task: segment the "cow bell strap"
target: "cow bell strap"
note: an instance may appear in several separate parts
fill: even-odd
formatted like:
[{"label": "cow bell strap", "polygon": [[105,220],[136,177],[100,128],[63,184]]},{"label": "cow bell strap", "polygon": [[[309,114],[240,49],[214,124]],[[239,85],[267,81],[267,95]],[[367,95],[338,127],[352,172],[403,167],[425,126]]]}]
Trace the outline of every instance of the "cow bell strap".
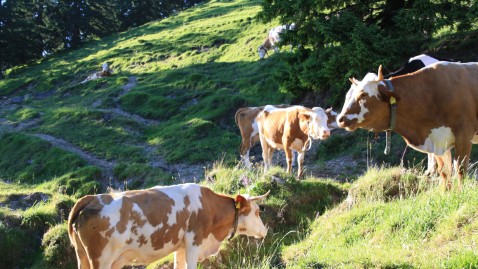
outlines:
[{"label": "cow bell strap", "polygon": [[233,202],[235,213],[233,228],[232,234],[230,236],[228,240],[230,240],[234,237],[237,230],[238,224],[239,213],[240,203],[235,201],[235,199],[233,199]]},{"label": "cow bell strap", "polygon": [[[388,154],[390,153],[391,143],[391,131],[395,128],[396,116],[396,99],[392,96],[390,96],[390,112],[391,110],[390,117],[390,126],[388,130],[386,130],[386,146],[384,152],[384,154]],[[395,92],[393,85],[391,81],[387,79],[384,80],[384,81],[391,92]]]}]

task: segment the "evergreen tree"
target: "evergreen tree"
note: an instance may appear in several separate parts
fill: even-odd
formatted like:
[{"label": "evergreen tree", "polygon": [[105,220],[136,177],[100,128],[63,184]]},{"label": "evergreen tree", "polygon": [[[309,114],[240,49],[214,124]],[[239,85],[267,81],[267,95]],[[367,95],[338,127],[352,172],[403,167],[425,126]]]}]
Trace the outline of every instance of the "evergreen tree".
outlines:
[{"label": "evergreen tree", "polygon": [[296,23],[298,30],[285,35],[285,42],[293,41],[302,45],[295,55],[284,56],[284,69],[276,76],[284,90],[291,91],[299,100],[312,91],[328,97],[324,105],[336,105],[341,104],[345,92],[349,86],[348,78],[354,76],[363,76],[367,72],[376,72],[379,65],[383,64],[386,71],[390,71],[397,67],[410,57],[424,52],[436,32],[446,27],[462,31],[468,30],[477,19],[476,14],[477,5],[475,1],[467,0],[454,1],[436,0],[380,0],[358,1],[348,0],[344,1],[330,0],[264,0],[260,17],[264,22],[277,18],[283,23]]}]

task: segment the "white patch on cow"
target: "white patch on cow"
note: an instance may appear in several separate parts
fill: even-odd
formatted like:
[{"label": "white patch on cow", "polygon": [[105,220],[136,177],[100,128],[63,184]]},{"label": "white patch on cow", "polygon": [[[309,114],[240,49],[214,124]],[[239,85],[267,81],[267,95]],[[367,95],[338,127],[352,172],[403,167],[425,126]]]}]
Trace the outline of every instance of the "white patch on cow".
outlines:
[{"label": "white patch on cow", "polygon": [[114,227],[115,226],[119,223],[121,215],[117,213],[121,211],[120,210],[122,206],[122,199],[124,195],[124,192],[120,193],[118,193],[114,195],[112,195],[113,199],[113,200],[109,205],[105,205],[102,210],[100,214],[102,217],[109,218],[110,227]]},{"label": "white patch on cow", "polygon": [[474,135],[474,136],[471,141],[473,144],[478,144],[478,135]]},{"label": "white patch on cow", "polygon": [[322,108],[318,107],[313,107],[312,109],[315,113],[311,115],[312,120],[311,121],[312,125],[310,126],[312,130],[309,130],[309,135],[314,139],[318,139],[327,138],[330,134],[330,130],[327,124],[328,118],[326,112]]},{"label": "white patch on cow", "polygon": [[428,153],[433,153],[438,156],[443,156],[446,151],[454,146],[455,141],[455,137],[450,127],[438,127],[440,128],[435,128],[431,130],[430,135],[426,139],[423,145],[416,146],[410,145],[417,150]]},{"label": "white patch on cow", "polygon": [[185,208],[184,199],[187,195],[190,201],[189,208],[190,213],[198,213],[199,210],[202,209],[201,196],[201,191],[200,186],[191,183],[189,184],[177,185],[165,187],[158,188],[158,190],[164,193],[169,197],[175,201],[175,203],[168,217],[168,225],[171,226],[177,223],[176,217],[177,213]]},{"label": "white patch on cow", "polygon": [[192,249],[196,252],[197,250],[198,260],[198,261],[202,261],[208,257],[212,255],[216,255],[219,251],[220,247],[222,241],[217,240],[214,235],[213,233],[210,233],[207,238],[204,238],[200,246],[193,246]]},{"label": "white patch on cow", "polygon": [[418,55],[409,59],[409,63],[410,62],[414,60],[420,60],[425,65],[423,66],[427,66],[437,62],[439,62],[440,61],[436,59],[425,54],[420,54],[422,55]]},{"label": "white patch on cow", "polygon": [[[259,206],[255,202],[251,201],[250,204],[251,208],[251,212],[246,216],[244,215],[240,215],[238,221],[238,234],[243,234],[257,238],[264,238],[267,234],[267,230],[259,216],[254,213],[259,210]],[[249,199],[249,196],[244,195],[245,199]]]},{"label": "white patch on cow", "polygon": [[360,123],[364,121],[365,117],[364,117],[366,113],[368,113],[369,110],[366,108],[364,104],[366,103],[365,99],[364,101],[360,102],[360,108],[361,108],[359,113],[357,114],[352,114],[346,115],[346,118],[350,120],[357,119],[357,123]]},{"label": "white patch on cow", "polygon": [[[256,119],[254,119],[253,123],[252,121],[252,126],[253,132],[251,134],[250,138],[254,137],[254,136],[258,135],[259,131],[258,129],[258,125]],[[251,142],[252,144],[252,139]]]}]

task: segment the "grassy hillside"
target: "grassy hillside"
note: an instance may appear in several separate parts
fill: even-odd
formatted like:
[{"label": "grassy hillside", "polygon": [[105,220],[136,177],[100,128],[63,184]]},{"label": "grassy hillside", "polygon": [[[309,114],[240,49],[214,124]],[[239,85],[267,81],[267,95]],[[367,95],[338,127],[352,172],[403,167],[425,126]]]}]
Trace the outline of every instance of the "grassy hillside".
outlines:
[{"label": "grassy hillside", "polygon": [[[273,53],[266,60],[258,61],[257,48],[275,22],[264,24],[256,21],[260,1],[248,0],[219,1],[215,0],[195,7],[164,20],[150,23],[123,33],[85,44],[83,48],[58,54],[34,63],[9,70],[6,79],[0,81],[0,268],[75,268],[76,261],[66,235],[65,219],[73,203],[82,195],[107,192],[110,188],[122,190],[195,181],[227,194],[245,193],[260,194],[272,189],[271,197],[263,205],[263,219],[271,228],[268,236],[262,243],[241,236],[224,245],[220,255],[203,263],[201,268],[269,268],[376,267],[401,268],[476,267],[476,204],[477,184],[469,179],[464,192],[443,193],[437,183],[422,175],[420,165],[425,155],[409,150],[404,154],[405,144],[398,135],[393,135],[392,156],[383,155],[383,136],[376,142],[368,132],[345,133],[338,130],[328,141],[316,143],[306,157],[306,178],[300,182],[277,166],[264,175],[259,167],[250,171],[236,167],[240,135],[234,121],[234,114],[238,107],[289,102],[292,97],[279,89],[272,76],[273,71],[281,68],[281,58]],[[113,76],[82,83],[86,77],[99,70],[103,62],[108,62],[114,71]],[[412,170],[393,168],[364,172],[370,164],[400,164],[403,155]],[[260,156],[257,145],[253,155]],[[148,268],[168,262],[170,258]]]}]

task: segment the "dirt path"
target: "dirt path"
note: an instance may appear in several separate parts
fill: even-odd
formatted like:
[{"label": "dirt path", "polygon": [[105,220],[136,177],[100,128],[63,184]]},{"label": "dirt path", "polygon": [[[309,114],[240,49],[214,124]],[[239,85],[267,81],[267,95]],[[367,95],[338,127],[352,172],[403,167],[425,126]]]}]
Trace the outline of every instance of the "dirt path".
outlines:
[{"label": "dirt path", "polygon": [[[79,147],[63,139],[47,134],[29,132],[29,129],[36,126],[41,122],[41,117],[17,124],[11,122],[4,118],[0,118],[0,134],[3,132],[22,132],[41,139],[48,142],[52,145],[72,153],[76,154],[86,161],[88,164],[99,167],[103,172],[105,180],[109,185],[110,181],[116,189],[121,183],[117,182],[114,178],[113,170],[117,163],[114,161],[107,161],[89,152],[85,151]],[[159,168],[167,172],[171,173],[178,183],[201,181],[204,177],[204,164],[172,164],[167,162],[158,152],[158,148],[150,145],[144,142],[135,145],[142,148],[150,161],[149,165],[154,168]],[[131,120],[145,126],[153,126],[159,124],[160,121],[148,119],[127,112],[121,109],[119,102],[120,98],[126,94],[137,85],[137,77],[131,76],[126,84],[121,88],[123,89],[114,100],[117,105],[114,109],[97,109],[97,111],[108,113]],[[3,98],[0,102],[0,111],[13,111],[22,105],[6,98]],[[93,109],[96,109],[95,104],[93,104]],[[97,105],[101,103],[100,99]]]}]

